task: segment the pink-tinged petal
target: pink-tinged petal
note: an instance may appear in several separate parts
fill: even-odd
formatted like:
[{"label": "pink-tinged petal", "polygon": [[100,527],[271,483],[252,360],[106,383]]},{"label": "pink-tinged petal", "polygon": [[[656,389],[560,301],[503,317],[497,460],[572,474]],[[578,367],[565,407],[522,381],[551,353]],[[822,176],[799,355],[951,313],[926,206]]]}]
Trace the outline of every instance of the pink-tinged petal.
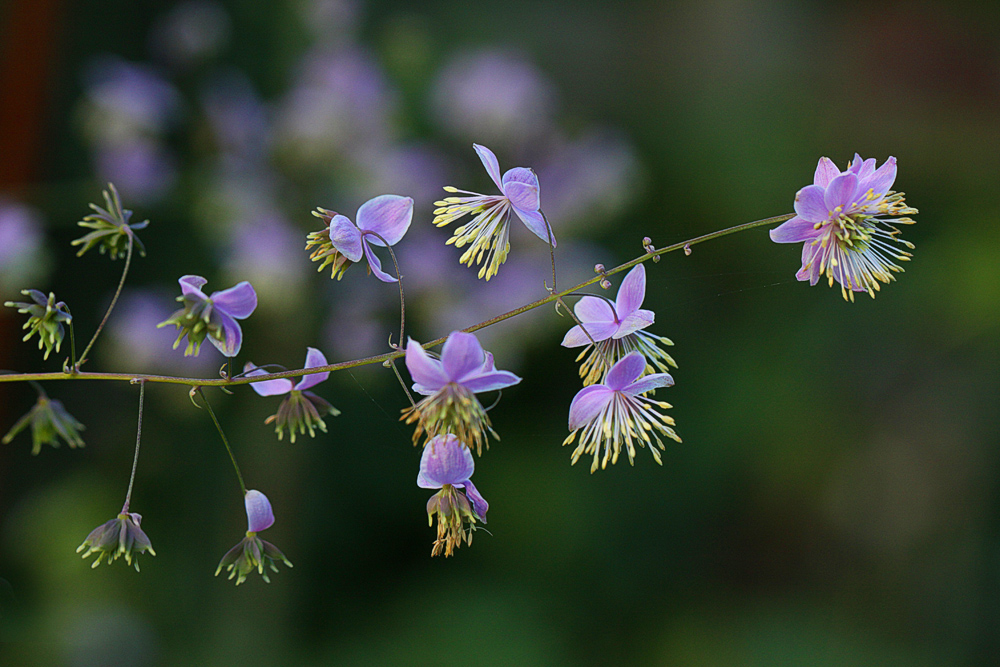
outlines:
[{"label": "pink-tinged petal", "polygon": [[619,288],[616,299],[616,309],[618,318],[622,320],[639,309],[644,301],[646,282],[646,272],[643,264],[638,264],[626,275]]},{"label": "pink-tinged petal", "polygon": [[523,379],[508,371],[491,371],[493,372],[479,374],[473,377],[463,380],[461,384],[474,393],[479,393],[499,390],[519,383]]},{"label": "pink-tinged petal", "polygon": [[460,382],[479,370],[485,362],[485,354],[478,340],[473,334],[457,331],[451,333],[444,344],[441,357],[444,370],[450,380]]},{"label": "pink-tinged petal", "polygon": [[220,310],[216,309],[213,316],[218,319],[224,335],[224,340],[220,341],[213,336],[208,336],[208,340],[225,356],[231,358],[237,356],[241,348],[242,340],[242,333],[241,328],[235,319]]},{"label": "pink-tinged petal", "polygon": [[200,300],[204,300],[208,298],[200,289],[207,283],[207,279],[200,276],[192,275],[187,275],[182,277],[178,280],[183,296]]},{"label": "pink-tinged petal", "polygon": [[604,385],[596,384],[584,388],[575,395],[571,403],[569,414],[568,427],[571,432],[578,429],[593,421],[610,402],[614,396],[614,391]]},{"label": "pink-tinged petal", "polygon": [[821,157],[818,163],[814,176],[814,184],[825,189],[833,179],[841,173],[832,160],[827,157]]},{"label": "pink-tinged petal", "polygon": [[618,323],[613,309],[609,302],[603,298],[591,296],[584,296],[578,300],[574,308],[574,312],[579,320],[584,324],[595,323]]},{"label": "pink-tinged petal", "polygon": [[890,156],[886,162],[876,171],[868,182],[862,185],[865,193],[869,189],[873,190],[876,195],[884,196],[891,188],[897,175],[897,171],[896,158]]},{"label": "pink-tinged petal", "polygon": [[346,216],[336,215],[331,220],[329,227],[329,234],[332,245],[351,262],[359,262],[362,256],[362,233]]},{"label": "pink-tinged petal", "polygon": [[484,166],[492,179],[497,186],[502,192],[503,188],[501,181],[499,166],[497,159],[493,152],[484,146],[473,144],[474,149],[480,158]]},{"label": "pink-tinged petal", "polygon": [[487,523],[486,514],[489,508],[489,504],[485,499],[478,491],[474,484],[470,481],[466,482],[464,486],[466,495],[472,507],[473,511],[482,523]]},{"label": "pink-tinged petal", "polygon": [[[301,380],[293,387],[297,390],[304,390],[309,389],[328,379],[330,372],[325,372],[302,376]],[[314,368],[322,366],[326,366],[328,362],[324,354],[316,348],[308,347],[306,359],[304,368]]]},{"label": "pink-tinged petal", "polygon": [[[357,214],[357,225],[360,230],[377,233],[390,245],[398,243],[405,234],[411,223],[413,211],[413,200],[409,197],[394,195],[381,195],[366,202],[361,206]],[[374,236],[368,235],[367,240],[375,245],[381,246],[385,245],[381,240]]]},{"label": "pink-tinged petal", "polygon": [[829,212],[841,206],[844,211],[848,209],[854,201],[858,182],[858,177],[853,173],[849,172],[840,175],[833,180],[828,187],[824,196],[824,203]]},{"label": "pink-tinged petal", "polygon": [[[286,394],[293,389],[293,385],[292,381],[286,378],[279,378],[277,379],[269,380],[251,383],[250,386],[259,396],[269,396]],[[267,375],[267,371],[258,368],[253,364],[248,361],[244,368],[244,376],[249,377]]]},{"label": "pink-tinged petal", "polygon": [[641,376],[645,369],[646,365],[646,361],[642,354],[638,352],[632,352],[621,359],[613,365],[606,376],[605,383],[608,388],[614,391],[621,391]]},{"label": "pink-tinged petal", "polygon": [[[514,206],[513,209],[515,213],[529,231],[548,244],[550,240],[550,233],[549,226],[544,217],[539,211],[525,210]],[[551,234],[551,243],[553,248],[557,247],[557,242],[553,231]]]},{"label": "pink-tinged petal", "polygon": [[248,490],[244,496],[246,512],[248,519],[248,530],[251,532],[260,532],[270,527],[275,521],[271,505],[268,499],[262,492],[255,490]]},{"label": "pink-tinged petal", "polygon": [[828,218],[830,209],[827,207],[824,201],[825,189],[816,185],[803,187],[796,195],[794,205],[794,209],[797,215],[801,218],[814,223],[824,221]]},{"label": "pink-tinged petal", "polygon": [[408,370],[415,384],[413,386],[414,390],[423,395],[432,394],[449,382],[449,378],[445,372],[441,362],[429,356],[419,343],[410,338],[407,345],[405,356],[405,362]]},{"label": "pink-tinged petal", "polygon": [[440,488],[445,484],[457,485],[464,485],[468,482],[474,471],[474,461],[471,451],[466,447],[462,445],[456,436],[449,434],[445,436],[437,436],[424,446],[417,481],[418,487],[435,489]]},{"label": "pink-tinged petal", "polygon": [[536,175],[530,168],[516,167],[507,171],[502,178],[502,191],[515,207],[530,211],[537,211],[540,206],[540,186]]},{"label": "pink-tinged petal", "polygon": [[612,337],[618,330],[620,324],[613,322],[593,322],[589,323],[585,323],[586,331],[579,325],[572,327],[565,335],[561,345],[568,348],[590,345],[592,341],[597,342],[605,340]]},{"label": "pink-tinged petal", "polygon": [[875,169],[876,159],[871,158],[864,160],[856,153],[851,165],[851,171],[857,175],[859,180],[864,180],[868,178],[874,173]]},{"label": "pink-tinged petal", "polygon": [[674,382],[673,377],[666,373],[657,373],[645,376],[630,385],[623,392],[631,396],[635,396],[646,392],[656,388],[673,386]]},{"label": "pink-tinged petal", "polygon": [[232,287],[212,294],[210,298],[215,305],[217,311],[223,311],[232,318],[244,319],[250,316],[257,306],[257,296],[255,290],[249,282],[243,281]]},{"label": "pink-tinged petal", "polygon": [[785,222],[778,227],[769,231],[771,240],[777,243],[796,243],[814,239],[819,232],[815,227],[815,222],[797,216]]},{"label": "pink-tinged petal", "polygon": [[370,237],[366,237],[362,242],[364,253],[369,265],[369,267],[374,276],[383,282],[391,283],[397,282],[397,278],[383,271],[381,267],[381,263],[377,256],[375,255],[367,241]]},{"label": "pink-tinged petal", "polygon": [[653,311],[645,309],[640,309],[625,318],[611,337],[616,340],[620,339],[636,331],[647,328],[653,324],[655,320],[655,315]]},{"label": "pink-tinged petal", "polygon": [[796,274],[797,281],[803,281],[808,280],[812,286],[816,285],[819,279],[820,275],[819,269],[820,261],[819,255],[822,251],[822,246],[818,243],[814,245],[811,243],[805,243],[803,247],[802,256],[802,267]]}]

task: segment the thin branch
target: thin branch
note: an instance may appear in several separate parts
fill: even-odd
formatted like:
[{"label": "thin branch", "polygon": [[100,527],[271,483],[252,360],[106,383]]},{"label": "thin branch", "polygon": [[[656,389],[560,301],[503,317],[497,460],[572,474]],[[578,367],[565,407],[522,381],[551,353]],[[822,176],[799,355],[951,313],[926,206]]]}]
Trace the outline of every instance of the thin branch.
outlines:
[{"label": "thin branch", "polygon": [[128,511],[138,462],[141,437],[145,384],[145,380],[139,380],[140,390],[137,433],[133,464],[130,477],[126,498],[121,513],[125,513]]},{"label": "thin branch", "polygon": [[128,273],[133,252],[134,242],[134,236],[130,228],[124,224],[128,237],[128,245],[125,263],[120,281],[109,306],[101,322],[97,328],[91,339],[79,357],[79,362],[74,361],[74,370],[78,370],[81,365],[85,363],[87,354],[93,346],[104,327],[121,293]]},{"label": "thin branch", "polygon": [[225,435],[220,423],[215,414],[208,400],[203,391],[202,387],[197,387],[195,391],[201,396],[210,415],[218,431],[228,453],[235,470],[244,497],[247,491],[241,472],[228,440]]}]

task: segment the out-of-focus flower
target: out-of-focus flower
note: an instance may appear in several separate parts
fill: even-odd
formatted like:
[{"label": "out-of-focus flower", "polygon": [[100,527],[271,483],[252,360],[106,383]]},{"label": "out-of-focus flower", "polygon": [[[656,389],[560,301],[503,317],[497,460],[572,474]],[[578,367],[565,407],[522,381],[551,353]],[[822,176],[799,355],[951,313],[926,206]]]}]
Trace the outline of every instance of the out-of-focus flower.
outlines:
[{"label": "out-of-focus flower", "polygon": [[216,142],[225,158],[248,162],[252,164],[264,159],[270,135],[269,118],[265,107],[249,79],[243,72],[237,70],[225,72],[215,76],[205,87],[201,96],[202,105]]},{"label": "out-of-focus flower", "polygon": [[461,193],[469,196],[449,197],[437,202],[433,224],[439,227],[445,226],[467,215],[473,216],[470,221],[457,227],[447,244],[453,244],[458,248],[470,246],[461,256],[459,261],[470,266],[485,262],[477,276],[488,280],[498,272],[499,267],[506,259],[509,249],[509,229],[510,215],[513,210],[529,230],[545,242],[556,246],[554,234],[540,211],[540,195],[538,179],[530,168],[516,167],[505,172],[501,178],[497,158],[487,147],[472,144],[490,176],[501,191],[502,195],[484,195],[446,186],[445,191],[453,193]]},{"label": "out-of-focus flower", "polygon": [[895,157],[891,157],[877,170],[874,157],[864,161],[858,154],[843,173],[826,157],[820,158],[814,177],[814,184],[804,187],[797,193],[794,205],[796,216],[770,231],[771,240],[780,243],[803,243],[802,267],[796,274],[797,279],[815,285],[824,274],[830,286],[836,281],[840,283],[843,297],[853,301],[855,292],[868,292],[873,299],[881,284],[895,280],[894,273],[904,271],[895,261],[909,261],[912,255],[892,244],[898,244],[913,250],[913,244],[897,237],[901,232],[893,224],[914,224],[910,216],[918,211],[906,205],[903,193],[891,191],[897,172]]},{"label": "out-of-focus flower", "polygon": [[662,372],[666,372],[669,366],[676,367],[676,362],[657,344],[674,345],[669,339],[653,335],[643,329],[654,323],[654,311],[640,308],[644,300],[646,280],[644,264],[638,264],[630,271],[622,282],[614,304],[602,297],[584,296],[575,304],[574,311],[581,324],[572,327],[566,334],[561,344],[569,348],[585,346],[576,361],[586,358],[581,365],[580,373],[585,385],[593,384],[603,378],[611,366],[635,350],[641,353],[649,362],[646,371],[652,374],[654,365]]},{"label": "out-of-focus flower", "polygon": [[82,245],[76,256],[81,256],[90,249],[96,246],[103,255],[106,250],[112,260],[125,255],[131,238],[141,254],[145,255],[144,247],[134,232],[148,227],[149,220],[128,224],[133,212],[122,208],[121,200],[113,183],[108,183],[108,190],[102,191],[106,208],[93,204],[88,204],[96,213],[84,217],[82,221],[78,222],[79,226],[94,230],[72,241],[71,245]]},{"label": "out-of-focus flower", "polygon": [[[441,489],[428,500],[427,507],[429,525],[433,525],[434,515],[438,516],[437,537],[433,545],[431,555],[436,556],[442,553],[448,558],[464,542],[470,545],[477,520],[485,524],[488,504],[470,480],[475,468],[472,452],[453,434],[434,437],[423,450],[417,482],[420,488]],[[458,489],[464,489],[464,495]]]},{"label": "out-of-focus flower", "polygon": [[177,4],[161,21],[154,29],[152,39],[152,49],[162,58],[175,67],[188,67],[211,58],[223,48],[228,40],[231,30],[230,20],[225,10],[220,4],[207,0],[190,0]]},{"label": "out-of-focus flower", "polygon": [[85,77],[86,95],[86,104],[82,112],[85,132],[90,140],[98,144],[116,143],[140,136],[160,136],[181,109],[180,96],[176,89],[151,67],[128,62],[120,58],[104,56],[96,59],[88,66]]},{"label": "out-of-focus flower", "polygon": [[302,289],[303,283],[306,279],[308,266],[302,260],[301,232],[294,228],[278,211],[264,211],[257,217],[247,219],[233,226],[224,267],[224,274],[230,278],[243,277],[256,286],[261,309],[273,315],[286,315],[303,307],[306,290]]},{"label": "out-of-focus flower", "polygon": [[84,442],[79,432],[86,428],[68,412],[60,401],[51,399],[42,392],[32,409],[20,418],[2,438],[2,443],[7,444],[30,424],[33,444],[32,455],[38,455],[44,443],[56,448],[60,446],[59,437],[71,448],[84,447]]},{"label": "out-of-focus flower", "polygon": [[331,277],[341,278],[349,266],[359,261],[363,255],[367,259],[369,270],[382,282],[396,282],[397,278],[382,271],[380,261],[371,249],[370,245],[385,247],[398,243],[405,234],[412,220],[413,200],[409,197],[394,195],[381,195],[366,202],[358,209],[356,226],[347,217],[319,207],[313,214],[328,223],[326,229],[308,234],[306,249],[316,246],[310,256],[311,261],[322,261],[317,270],[322,271],[327,265],[332,264]]},{"label": "out-of-focus flower", "polygon": [[[326,380],[329,376],[329,372],[304,375],[294,386],[291,380],[282,378],[251,383],[251,387],[259,396],[288,395],[281,403],[276,413],[265,420],[266,425],[274,422],[278,440],[282,439],[284,430],[289,429],[291,443],[295,442],[297,431],[303,434],[308,431],[310,437],[315,437],[316,427],[326,434],[327,428],[322,417],[328,414],[338,416],[340,412],[324,399],[307,390]],[[321,351],[309,346],[304,368],[313,368],[327,365],[327,360]],[[244,375],[248,377],[267,375],[266,371],[249,362],[244,367]]]},{"label": "out-of-focus flower", "polygon": [[248,529],[245,537],[222,558],[215,573],[215,577],[225,568],[229,573],[229,581],[236,577],[236,585],[240,585],[255,568],[265,581],[271,583],[266,568],[278,573],[276,564],[279,560],[291,568],[292,564],[279,549],[272,544],[257,537],[257,533],[269,528],[275,521],[270,502],[264,494],[256,490],[248,490],[244,497],[248,523]]},{"label": "out-of-focus flower", "polygon": [[22,290],[22,295],[29,296],[34,303],[6,301],[4,306],[17,308],[18,312],[29,316],[22,328],[29,330],[22,340],[26,342],[35,334],[39,336],[38,347],[45,350],[43,358],[47,359],[53,349],[58,353],[65,335],[64,324],[69,324],[72,319],[67,306],[63,301],[56,302],[54,294],[50,292],[48,297],[37,289]]},{"label": "out-of-focus flower", "polygon": [[94,167],[100,180],[116,182],[129,194],[130,199],[145,202],[152,202],[161,198],[175,183],[177,176],[177,167],[176,160],[170,150],[157,139],[141,136],[96,146],[94,156]]},{"label": "out-of-focus flower", "polygon": [[16,202],[0,198],[0,294],[15,290],[25,284],[31,284],[42,278],[48,270],[49,260],[44,250],[41,218],[33,208]]},{"label": "out-of-focus flower", "polygon": [[139,572],[138,555],[147,551],[155,557],[155,552],[148,537],[140,527],[141,515],[137,513],[130,513],[124,509],[117,517],[94,529],[77,549],[77,553],[84,551],[81,557],[85,559],[94,554],[98,554],[91,567],[96,568],[103,560],[109,564],[120,557],[124,557],[126,563],[133,566]]},{"label": "out-of-focus flower", "polygon": [[474,448],[481,454],[487,430],[499,439],[492,427],[488,415],[475,394],[504,388],[519,383],[521,378],[510,372],[496,370],[492,354],[484,352],[476,337],[470,333],[452,332],[444,344],[440,361],[429,356],[420,344],[411,338],[408,343],[405,358],[406,365],[414,382],[412,390],[426,397],[410,408],[404,409],[402,419],[408,424],[417,422],[413,437],[414,445],[424,432],[428,442],[439,435],[454,434],[465,447]]},{"label": "out-of-focus flower", "polygon": [[174,345],[175,349],[186,335],[189,341],[184,355],[197,355],[206,336],[215,347],[227,357],[235,357],[239,352],[242,342],[242,329],[236,320],[250,317],[257,305],[257,296],[249,282],[243,281],[233,287],[207,295],[199,289],[208,282],[202,276],[188,275],[178,279],[183,294],[176,299],[185,305],[157,327],[162,327],[173,323],[180,331]]},{"label": "out-of-focus flower", "polygon": [[440,126],[452,134],[469,139],[477,139],[509,146],[534,139],[548,130],[551,126],[556,97],[553,85],[526,56],[507,50],[484,50],[458,54],[444,66],[433,85],[432,96],[433,110]]},{"label": "out-of-focus flower", "polygon": [[568,426],[571,432],[562,445],[572,444],[581,428],[580,440],[572,455],[573,465],[584,453],[593,454],[592,473],[599,467],[605,468],[608,462],[616,463],[623,444],[627,451],[630,464],[634,463],[635,445],[648,446],[656,462],[662,464],[660,453],[654,445],[665,451],[660,435],[681,442],[673,428],[675,421],[670,417],[662,414],[654,408],[666,409],[672,407],[667,403],[653,400],[643,394],[660,387],[673,386],[673,379],[669,374],[663,373],[642,376],[647,363],[639,352],[632,352],[612,366],[603,384],[590,385],[578,392],[571,403]]}]

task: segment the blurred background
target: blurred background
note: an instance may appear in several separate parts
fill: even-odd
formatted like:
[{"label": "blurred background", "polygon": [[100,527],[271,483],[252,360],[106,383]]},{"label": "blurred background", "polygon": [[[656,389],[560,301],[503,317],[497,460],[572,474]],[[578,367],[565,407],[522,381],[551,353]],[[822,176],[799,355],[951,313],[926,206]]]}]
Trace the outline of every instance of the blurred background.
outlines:
[{"label": "blurred background", "polygon": [[[75,259],[76,223],[112,180],[138,220],[151,219],[124,293],[87,369],[215,377],[223,358],[209,345],[194,360],[170,349],[175,333],[154,327],[174,310],[179,276],[204,274],[211,292],[250,279],[261,297],[238,360],[300,367],[308,345],[321,348],[332,362],[383,352],[398,328],[397,292],[354,268],[338,283],[314,271],[303,248],[317,205],[350,215],[374,194],[414,196],[414,223],[398,249],[407,292],[409,334],[426,341],[542,296],[549,269],[545,245],[515,223],[510,259],[491,283],[478,282],[430,219],[442,185],[494,192],[470,144],[493,148],[503,168],[531,165],[540,177],[542,205],[557,234],[561,286],[640,255],[643,235],[661,246],[732,225],[787,212],[823,154],[842,166],[853,156],[899,159],[897,186],[921,213],[903,235],[918,246],[905,274],[873,299],[845,303],[838,290],[796,282],[800,249],[772,243],[762,228],[648,263],[646,306],[658,314],[653,331],[675,341],[676,386],[665,392],[684,444],[670,444],[660,468],[648,453],[593,475],[562,446],[569,403],[579,386],[574,352],[558,346],[571,322],[544,308],[481,332],[498,365],[525,377],[491,413],[502,440],[477,461],[476,484],[491,504],[488,529],[452,558],[431,559],[424,490],[414,484],[420,454],[397,417],[406,400],[389,371],[377,366],[337,374],[316,390],[344,412],[318,437],[279,442],[263,421],[279,403],[245,389],[211,395],[251,486],[269,494],[278,521],[266,534],[296,566],[238,587],[211,573],[246,530],[238,484],[207,415],[192,406],[182,386],[148,386],[142,450],[132,505],[158,553],[141,557],[141,575],[118,563],[93,569],[73,552],[92,528],[116,515],[125,494],[135,434],[137,389],[120,383],[47,383],[46,390],[87,426],[85,449],[47,448],[33,458],[27,433],[0,449],[0,661],[5,665],[545,665],[990,665],[1000,650],[1000,279],[1000,6],[993,2],[499,2],[229,1],[9,0],[0,6],[0,300],[16,299],[23,287],[51,291],[71,305],[81,337],[88,339],[109,301],[122,266],[95,252]],[[65,352],[43,362],[34,342],[20,343],[22,315],[0,311],[0,367],[17,371],[59,370]],[[35,394],[27,384],[0,384],[0,432],[31,407]]]}]

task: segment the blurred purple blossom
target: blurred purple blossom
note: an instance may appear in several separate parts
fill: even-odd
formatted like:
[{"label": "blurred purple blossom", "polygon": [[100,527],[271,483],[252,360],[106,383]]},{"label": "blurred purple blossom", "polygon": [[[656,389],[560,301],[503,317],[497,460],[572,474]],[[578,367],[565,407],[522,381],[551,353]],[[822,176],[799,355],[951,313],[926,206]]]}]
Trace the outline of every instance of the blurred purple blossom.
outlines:
[{"label": "blurred purple blossom", "polygon": [[37,211],[26,205],[10,200],[0,198],[0,296],[19,291],[26,285],[39,281],[47,273],[49,261],[43,246],[42,220]]},{"label": "blurred purple blossom", "polygon": [[136,137],[131,139],[96,145],[94,157],[96,175],[100,181],[113,183],[132,200],[142,203],[157,201],[167,192],[177,179],[177,169],[175,157],[159,141],[145,137]]},{"label": "blurred purple blossom", "polygon": [[181,102],[177,89],[149,66],[129,62],[114,56],[103,56],[96,59],[87,67],[85,75],[86,101],[83,117],[86,136],[97,143],[114,142],[133,138],[137,135],[157,135],[163,133],[180,112]]},{"label": "blurred purple blossom", "polygon": [[169,65],[179,68],[187,68],[198,64],[217,54],[226,46],[232,29],[230,19],[225,9],[219,3],[208,0],[187,0],[177,4],[164,16],[153,30],[151,47],[155,54]]},{"label": "blurred purple blossom", "polygon": [[255,285],[262,308],[274,313],[286,314],[300,308],[304,297],[300,289],[306,279],[308,265],[303,260],[301,233],[295,229],[279,213],[263,211],[258,218],[248,218],[232,226],[229,247],[224,260],[224,272],[229,280],[234,281],[242,278]]},{"label": "blurred purple blossom", "polygon": [[201,103],[219,149],[225,158],[252,164],[264,159],[270,137],[268,112],[247,76],[237,69],[214,76],[205,87],[201,96]]}]

